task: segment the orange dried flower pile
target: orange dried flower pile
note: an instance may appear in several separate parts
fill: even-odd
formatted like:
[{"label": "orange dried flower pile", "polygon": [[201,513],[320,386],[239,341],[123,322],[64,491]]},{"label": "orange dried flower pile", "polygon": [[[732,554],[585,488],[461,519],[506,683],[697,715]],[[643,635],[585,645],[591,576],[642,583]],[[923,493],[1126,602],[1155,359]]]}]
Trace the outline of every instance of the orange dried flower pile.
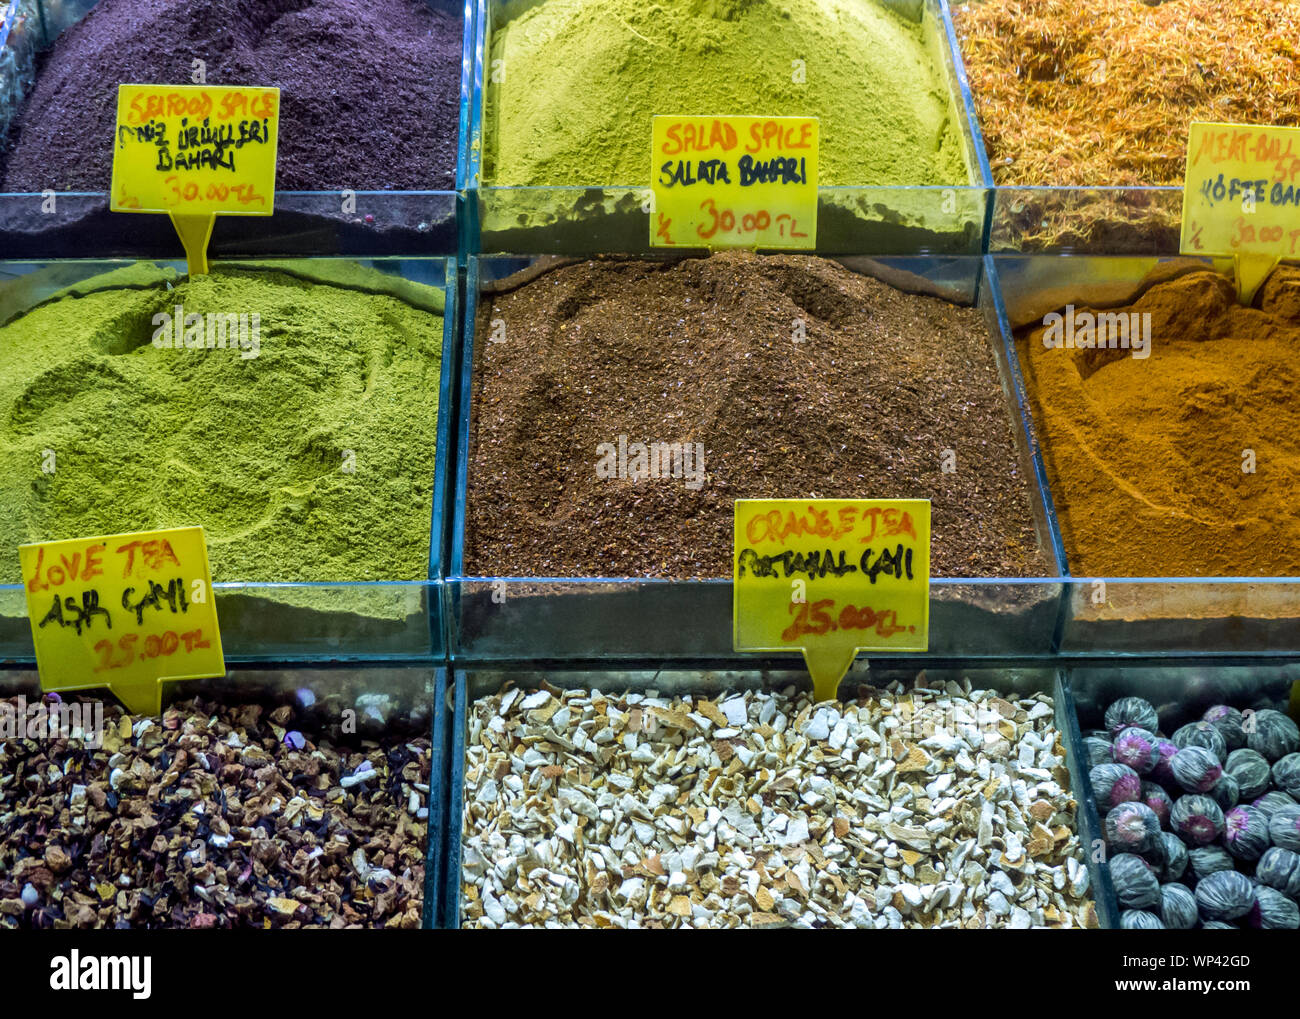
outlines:
[{"label": "orange dried flower pile", "polygon": [[1173,0],[1153,6],[1138,0],[976,0],[954,10],[956,27],[995,181],[1005,185],[1114,186],[1176,185],[1182,182],[1189,122],[1203,120],[1287,126],[1300,126],[1300,3],[1295,0],[1255,0],[1249,4],[1219,0]]}]

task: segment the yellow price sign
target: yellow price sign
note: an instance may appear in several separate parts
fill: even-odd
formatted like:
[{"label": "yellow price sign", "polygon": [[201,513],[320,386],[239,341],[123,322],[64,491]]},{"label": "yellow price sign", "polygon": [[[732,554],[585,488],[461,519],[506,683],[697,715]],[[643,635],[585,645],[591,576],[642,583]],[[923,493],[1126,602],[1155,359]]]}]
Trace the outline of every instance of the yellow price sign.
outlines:
[{"label": "yellow price sign", "polygon": [[819,120],[811,117],[707,116],[654,116],[652,130],[652,179],[651,245],[656,247],[814,249],[816,244],[819,132]]},{"label": "yellow price sign", "polygon": [[216,214],[267,216],[273,214],[280,100],[278,88],[193,85],[155,85],[121,84],[119,89],[109,207],[116,212],[164,213],[170,215],[184,244],[192,275],[207,272],[206,249]]},{"label": "yellow price sign", "polygon": [[914,652],[928,650],[930,529],[930,503],[926,500],[736,500],[734,509],[733,640],[737,652],[803,651],[818,700],[834,699],[839,683],[860,651]]},{"label": "yellow price sign", "polygon": [[1234,258],[1240,302],[1247,304],[1279,259],[1300,256],[1300,129],[1200,122],[1190,124],[1183,200],[1180,251],[1185,254]]},{"label": "yellow price sign", "polygon": [[37,663],[43,690],[69,691],[108,687],[134,713],[159,714],[162,682],[225,675],[225,668],[203,528],[181,528],[28,544],[19,547],[28,613],[35,643]]}]

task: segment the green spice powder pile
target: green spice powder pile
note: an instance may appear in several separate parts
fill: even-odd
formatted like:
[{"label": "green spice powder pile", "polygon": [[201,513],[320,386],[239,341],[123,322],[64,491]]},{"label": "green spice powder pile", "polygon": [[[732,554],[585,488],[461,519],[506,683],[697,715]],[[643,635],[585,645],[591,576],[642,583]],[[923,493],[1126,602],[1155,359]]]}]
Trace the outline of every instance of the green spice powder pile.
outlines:
[{"label": "green spice powder pile", "polygon": [[940,56],[926,40],[921,26],[870,0],[546,0],[493,28],[486,87],[483,178],[496,185],[649,184],[653,114],[731,115],[744,113],[820,117],[820,179],[825,185],[963,184],[968,181]]},{"label": "green spice powder pile", "polygon": [[[140,287],[122,286],[120,280],[147,275],[139,268],[91,280],[7,322],[0,333],[0,583],[20,583],[19,543],[198,524],[205,527],[213,576],[216,581],[369,581],[427,579],[442,327],[440,291],[402,281],[400,286],[428,292],[424,307],[365,289],[317,284],[279,271],[219,269],[171,287],[156,274]],[[259,313],[260,353],[251,359],[232,349],[158,349],[153,343],[156,313],[173,314],[177,304],[187,313]],[[359,283],[379,274],[353,266]]]}]

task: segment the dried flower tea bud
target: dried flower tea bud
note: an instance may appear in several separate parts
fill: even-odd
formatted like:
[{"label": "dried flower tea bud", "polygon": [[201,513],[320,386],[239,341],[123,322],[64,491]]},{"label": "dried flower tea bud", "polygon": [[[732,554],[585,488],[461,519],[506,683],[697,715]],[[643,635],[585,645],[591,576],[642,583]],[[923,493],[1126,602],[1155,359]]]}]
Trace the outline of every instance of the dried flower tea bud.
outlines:
[{"label": "dried flower tea bud", "polygon": [[1274,847],[1265,852],[1256,866],[1256,878],[1264,885],[1279,891],[1293,899],[1300,899],[1300,853],[1278,847]]},{"label": "dried flower tea bud", "polygon": [[1287,755],[1300,751],[1300,730],[1294,721],[1280,711],[1261,708],[1243,719],[1247,746],[1259,752],[1270,762],[1274,762]]},{"label": "dried flower tea bud", "polygon": [[1161,906],[1160,915],[1166,928],[1184,930],[1194,929],[1199,919],[1198,906],[1194,895],[1186,886],[1176,883],[1168,883],[1161,887]]},{"label": "dried flower tea bud", "polygon": [[1105,724],[1108,731],[1113,734],[1117,734],[1124,729],[1133,726],[1145,729],[1153,733],[1159,730],[1158,715],[1154,707],[1147,701],[1139,697],[1126,697],[1113,702],[1105,711]]},{"label": "dried flower tea bud", "polygon": [[1124,765],[1111,763],[1099,765],[1090,770],[1089,779],[1100,808],[1107,811],[1121,803],[1137,801],[1141,793],[1141,777],[1132,769]]},{"label": "dried flower tea bud", "polygon": [[1189,851],[1186,845],[1176,834],[1167,831],[1161,833],[1161,840],[1164,852],[1164,862],[1157,870],[1158,878],[1162,881],[1177,881],[1181,879],[1186,871],[1189,863]]},{"label": "dried flower tea bud", "polygon": [[1293,798],[1300,798],[1300,753],[1292,753],[1283,757],[1274,763],[1272,769],[1272,778],[1275,785],[1281,790]]},{"label": "dried flower tea bud", "polygon": [[1083,740],[1086,762],[1089,768],[1102,764],[1112,762],[1111,740],[1090,735]]},{"label": "dried flower tea bud", "polygon": [[1258,929],[1300,929],[1300,906],[1281,892],[1271,887],[1261,884],[1255,888],[1256,902],[1247,915],[1249,926]]},{"label": "dried flower tea bud", "polygon": [[1237,781],[1241,798],[1247,800],[1255,799],[1268,789],[1271,777],[1269,764],[1261,754],[1248,748],[1244,748],[1231,751],[1224,763],[1224,771]]},{"label": "dried flower tea bud", "polygon": [[1277,790],[1273,790],[1254,800],[1252,805],[1263,812],[1269,818],[1276,810],[1297,805],[1297,801],[1287,794]]},{"label": "dried flower tea bud", "polygon": [[1173,801],[1167,792],[1160,786],[1152,782],[1143,782],[1141,788],[1140,801],[1154,812],[1162,827],[1167,827],[1170,822]]},{"label": "dried flower tea bud", "polygon": [[1238,782],[1226,773],[1221,776],[1219,780],[1207,793],[1219,806],[1221,810],[1226,811],[1238,805],[1240,801],[1240,792]]},{"label": "dried flower tea bud", "polygon": [[1228,705],[1216,705],[1207,709],[1203,716],[1203,720],[1213,725],[1223,738],[1229,751],[1245,747],[1245,733],[1243,729],[1243,717],[1240,711]]},{"label": "dried flower tea bud", "polygon": [[1112,747],[1112,756],[1115,763],[1126,765],[1141,775],[1145,775],[1154,769],[1159,760],[1159,753],[1156,738],[1151,732],[1135,727],[1130,727],[1121,731],[1116,737]]},{"label": "dried flower tea bud", "polygon": [[1200,747],[1210,750],[1216,760],[1221,761],[1226,757],[1227,749],[1225,739],[1213,725],[1204,721],[1198,721],[1183,726],[1173,733],[1171,740],[1180,750],[1189,747]]},{"label": "dried flower tea bud", "polygon": [[1236,869],[1236,862],[1225,849],[1217,845],[1211,845],[1192,849],[1189,853],[1189,870],[1197,882],[1201,881],[1210,875],[1220,871]]},{"label": "dried flower tea bud", "polygon": [[1159,758],[1148,777],[1168,787],[1176,786],[1171,766],[1172,758],[1180,748],[1170,740],[1157,736],[1157,746]]},{"label": "dried flower tea bud", "polygon": [[1120,853],[1111,858],[1109,865],[1112,882],[1119,904],[1126,909],[1158,909],[1161,902],[1160,887],[1153,870],[1141,857],[1127,853]]},{"label": "dried flower tea bud", "polygon": [[1203,793],[1213,788],[1222,775],[1222,768],[1218,758],[1210,751],[1205,748],[1197,746],[1191,746],[1178,750],[1170,763],[1176,781],[1186,792]]},{"label": "dried flower tea bud", "polygon": [[1249,806],[1239,806],[1229,810],[1225,816],[1224,845],[1236,859],[1251,862],[1259,859],[1270,846],[1269,826],[1263,814]]},{"label": "dried flower tea bud", "polygon": [[1171,812],[1171,827],[1191,846],[1206,846],[1216,841],[1223,835],[1225,824],[1224,814],[1213,799],[1202,795],[1186,795],[1176,801]]},{"label": "dried flower tea bud", "polygon": [[1133,853],[1145,853],[1160,845],[1161,828],[1159,819],[1152,809],[1139,802],[1126,802],[1109,811],[1103,824],[1107,843],[1113,851]]},{"label": "dried flower tea bud", "polygon": [[1207,920],[1232,920],[1247,915],[1256,902],[1256,890],[1249,878],[1233,869],[1213,872],[1197,884],[1195,895],[1201,916]]},{"label": "dried flower tea bud", "polygon": [[1130,930],[1146,929],[1146,930],[1167,928],[1159,916],[1152,912],[1141,910],[1130,909],[1122,912],[1120,919],[1121,929]]},{"label": "dried flower tea bud", "polygon": [[1270,842],[1275,846],[1300,854],[1300,805],[1279,807],[1266,817]]}]

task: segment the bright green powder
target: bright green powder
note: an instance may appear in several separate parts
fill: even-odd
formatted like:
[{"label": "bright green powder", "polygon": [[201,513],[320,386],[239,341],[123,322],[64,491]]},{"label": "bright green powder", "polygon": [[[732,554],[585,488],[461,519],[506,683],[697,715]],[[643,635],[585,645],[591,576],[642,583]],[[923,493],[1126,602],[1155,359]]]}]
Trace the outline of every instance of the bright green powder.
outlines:
[{"label": "bright green powder", "polygon": [[[279,271],[225,268],[170,286],[166,273],[147,265],[80,283],[0,327],[0,583],[20,582],[18,543],[196,524],[204,526],[215,581],[388,581],[427,579],[442,334],[441,291],[353,266],[333,270],[333,286]],[[260,350],[254,359],[235,349],[158,349],[153,342],[156,313],[174,314],[178,304],[188,313],[259,313]]]},{"label": "bright green powder", "polygon": [[[649,185],[651,157],[651,117],[656,114],[746,114],[819,116],[820,120],[820,181],[823,185],[968,184],[958,127],[936,47],[927,42],[922,26],[869,0],[544,0],[494,28],[487,74],[483,158],[483,180],[495,185]],[[797,61],[803,61],[803,84],[797,81]]]}]

